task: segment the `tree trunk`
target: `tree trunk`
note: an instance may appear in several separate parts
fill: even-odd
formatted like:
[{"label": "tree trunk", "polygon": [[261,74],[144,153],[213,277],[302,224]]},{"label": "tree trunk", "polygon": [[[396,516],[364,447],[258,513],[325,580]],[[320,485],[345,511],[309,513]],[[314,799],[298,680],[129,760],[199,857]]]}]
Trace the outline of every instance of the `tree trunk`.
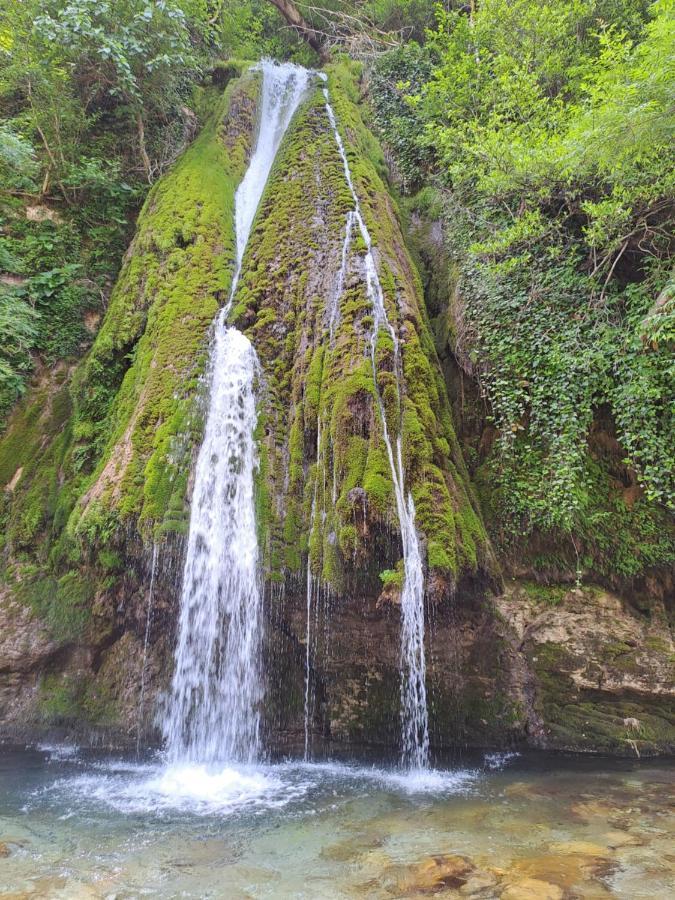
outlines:
[{"label": "tree trunk", "polygon": [[320,56],[323,60],[325,57],[325,49],[318,34],[305,19],[291,0],[269,0],[277,9],[289,24]]}]

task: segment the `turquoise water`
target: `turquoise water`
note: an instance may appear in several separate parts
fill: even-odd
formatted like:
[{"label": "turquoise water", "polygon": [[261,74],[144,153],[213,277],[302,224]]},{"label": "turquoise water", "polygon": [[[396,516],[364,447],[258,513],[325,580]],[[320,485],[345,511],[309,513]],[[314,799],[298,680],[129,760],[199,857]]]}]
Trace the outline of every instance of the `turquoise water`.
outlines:
[{"label": "turquoise water", "polygon": [[534,900],[584,898],[669,898],[675,881],[675,850],[673,839],[675,764],[667,761],[617,761],[541,755],[469,757],[434,771],[410,776],[381,764],[338,762],[310,764],[283,762],[248,768],[167,767],[160,758],[141,761],[88,754],[66,747],[45,747],[30,751],[0,751],[0,897],[73,898],[193,897],[198,898],[376,898],[441,896]]}]

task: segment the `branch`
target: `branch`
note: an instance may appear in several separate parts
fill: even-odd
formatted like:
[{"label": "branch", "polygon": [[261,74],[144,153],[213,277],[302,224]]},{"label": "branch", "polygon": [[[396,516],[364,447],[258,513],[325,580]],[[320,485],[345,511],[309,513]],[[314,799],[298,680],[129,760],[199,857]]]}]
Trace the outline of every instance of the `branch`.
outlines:
[{"label": "branch", "polygon": [[305,19],[291,0],[269,0],[281,14],[292,28],[318,53],[322,60],[325,58],[325,48],[317,33]]},{"label": "branch", "polygon": [[146,149],[145,140],[145,131],[142,116],[140,110],[136,110],[136,121],[140,153],[142,160],[145,173],[148,183],[152,184],[152,166]]}]

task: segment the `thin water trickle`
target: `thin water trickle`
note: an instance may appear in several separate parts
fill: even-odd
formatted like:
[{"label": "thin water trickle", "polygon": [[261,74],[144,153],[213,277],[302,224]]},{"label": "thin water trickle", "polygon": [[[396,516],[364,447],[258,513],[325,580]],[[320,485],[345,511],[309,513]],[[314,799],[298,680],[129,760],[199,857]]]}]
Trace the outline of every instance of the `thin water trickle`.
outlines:
[{"label": "thin water trickle", "polygon": [[370,352],[375,389],[391,473],[401,534],[404,565],[404,577],[401,596],[401,650],[400,654],[401,684],[402,761],[409,769],[423,769],[429,765],[429,743],[426,680],[424,606],[424,583],[422,557],[415,525],[415,508],[412,495],[406,493],[400,434],[397,438],[395,453],[389,434],[384,406],[378,389],[376,354],[377,339],[381,329],[388,333],[392,341],[399,399],[401,394],[401,361],[398,337],[387,316],[383,293],[372,250],[372,240],[363,218],[345,150],[330,101],[328,89],[323,88],[327,113],[343,165],[345,178],[354,202],[352,226],[355,221],[366,247],[364,259],[367,293],[372,306],[374,323],[370,340]]},{"label": "thin water trickle", "polygon": [[310,72],[295,65],[263,62],[259,130],[251,161],[235,196],[236,261],[230,296],[215,325],[210,357],[210,394],[204,436],[197,461],[182,592],[174,675],[164,729],[168,755],[172,763],[230,761],[249,763],[258,758],[260,713],[263,690],[260,668],[262,629],[262,604],[254,498],[254,477],[257,461],[254,433],[257,420],[255,388],[260,366],[250,340],[226,322],[233,301],[252,224],[281,140],[305,91]]},{"label": "thin water trickle", "polygon": [[344,284],[348,265],[355,215],[354,211],[350,210],[347,214],[345,228],[345,236],[343,242],[341,257],[341,263],[336,282],[335,288],[331,297],[331,303],[329,309],[329,331],[331,346],[334,341],[335,331],[339,323],[340,317],[340,307],[339,302],[344,288]]},{"label": "thin water trickle", "polygon": [[145,693],[148,649],[152,615],[153,609],[154,589],[157,567],[159,545],[155,540],[152,551],[150,581],[146,611],[146,623],[145,627],[141,676],[136,737],[136,753],[139,754],[140,750],[141,732],[143,720]]}]

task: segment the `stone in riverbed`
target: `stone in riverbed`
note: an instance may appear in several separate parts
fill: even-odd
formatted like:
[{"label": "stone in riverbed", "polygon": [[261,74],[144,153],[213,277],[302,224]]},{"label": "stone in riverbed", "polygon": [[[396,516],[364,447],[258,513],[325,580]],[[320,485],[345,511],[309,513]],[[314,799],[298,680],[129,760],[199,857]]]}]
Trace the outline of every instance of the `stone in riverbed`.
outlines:
[{"label": "stone in riverbed", "polygon": [[607,848],[591,842],[580,840],[573,840],[569,841],[551,843],[548,848],[553,852],[559,854],[570,854],[588,857],[605,858],[611,855],[611,851]]},{"label": "stone in riverbed", "polygon": [[[460,887],[459,891],[460,895],[468,897],[487,896],[486,892],[491,891],[497,885],[497,878],[489,872],[477,872],[469,877],[465,884]],[[491,892],[489,896],[493,896]]]},{"label": "stone in riverbed", "polygon": [[507,885],[505,889],[500,896],[500,900],[562,900],[564,895],[562,890],[559,886],[549,882],[533,878],[525,878]]},{"label": "stone in riverbed", "polygon": [[448,888],[457,889],[465,885],[469,878],[475,871],[475,866],[466,857],[448,854],[430,857],[418,863],[403,868],[403,871],[398,870],[394,879],[388,879],[387,890],[393,889],[396,896],[410,896],[416,894],[431,894],[440,892]]},{"label": "stone in riverbed", "polygon": [[[601,885],[599,879],[609,874],[617,866],[609,849],[584,841],[570,841],[551,844],[548,852],[515,861],[506,875],[505,881],[509,887],[522,882],[538,881],[547,884],[552,884],[562,892],[576,892],[582,885],[585,890],[592,888],[596,891]],[[527,900],[530,895],[523,893],[523,899]]]},{"label": "stone in riverbed", "polygon": [[621,830],[613,830],[605,834],[603,838],[606,842],[608,847],[612,850],[625,847],[644,846],[646,842],[641,838],[637,836]]}]

